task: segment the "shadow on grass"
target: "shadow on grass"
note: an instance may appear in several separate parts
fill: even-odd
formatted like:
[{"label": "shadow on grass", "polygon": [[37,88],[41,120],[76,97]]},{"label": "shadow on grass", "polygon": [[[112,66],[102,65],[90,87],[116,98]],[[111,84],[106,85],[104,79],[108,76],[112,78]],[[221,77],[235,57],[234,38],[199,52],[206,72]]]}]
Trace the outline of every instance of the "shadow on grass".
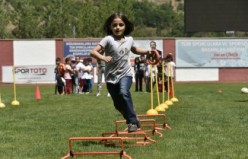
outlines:
[{"label": "shadow on grass", "polygon": [[86,142],[77,142],[77,145],[82,146],[86,146],[97,145],[100,143],[96,141],[88,141]]},{"label": "shadow on grass", "polygon": [[111,147],[116,148],[114,147],[119,147],[119,146],[118,142],[111,142],[107,140],[103,140],[99,141],[94,141],[80,142],[77,143],[78,146],[84,146],[82,147],[87,146],[95,146],[93,145],[97,146],[95,145],[100,146],[102,145],[106,147]]},{"label": "shadow on grass", "polygon": [[248,100],[235,100],[235,102],[248,102]]}]

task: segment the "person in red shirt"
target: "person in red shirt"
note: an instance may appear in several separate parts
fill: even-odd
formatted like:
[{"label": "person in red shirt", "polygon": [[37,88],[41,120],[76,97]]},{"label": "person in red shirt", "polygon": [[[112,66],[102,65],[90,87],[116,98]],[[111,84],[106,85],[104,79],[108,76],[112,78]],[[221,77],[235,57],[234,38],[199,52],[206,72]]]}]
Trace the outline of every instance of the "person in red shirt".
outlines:
[{"label": "person in red shirt", "polygon": [[56,88],[55,92],[56,90],[55,95],[57,92],[57,90],[59,94],[62,95],[64,94],[64,91],[65,81],[63,77],[65,72],[65,65],[61,62],[61,58],[57,57],[59,58],[56,58],[56,66],[55,70],[56,78]]}]

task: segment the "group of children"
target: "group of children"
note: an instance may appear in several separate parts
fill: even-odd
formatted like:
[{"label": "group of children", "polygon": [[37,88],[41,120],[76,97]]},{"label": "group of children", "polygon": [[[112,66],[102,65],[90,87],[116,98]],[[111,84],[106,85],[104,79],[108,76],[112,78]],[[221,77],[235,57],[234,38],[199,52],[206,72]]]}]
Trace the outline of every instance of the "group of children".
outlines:
[{"label": "group of children", "polygon": [[[138,91],[142,92],[143,90],[142,85],[143,87],[143,82],[145,82],[146,90],[146,92],[151,92],[151,80],[152,82],[152,87],[154,87],[156,83],[158,84],[158,88],[159,92],[162,92],[163,85],[164,83],[164,91],[168,93],[168,81],[170,81],[169,86],[171,86],[171,81],[174,76],[175,64],[173,60],[173,56],[170,52],[165,58],[160,58],[159,61],[156,65],[151,65],[145,57],[144,55],[139,56],[141,57],[136,57],[134,61],[135,82],[135,91],[138,92]],[[156,43],[152,41],[151,43]],[[172,90],[169,91],[172,93]],[[164,70],[163,68],[162,66],[164,66]],[[164,78],[161,77],[165,76],[164,77]]]},{"label": "group of children", "polygon": [[76,94],[87,94],[91,92],[92,92],[93,82],[93,71],[92,60],[91,58],[87,58],[83,59],[79,57],[74,58],[68,57],[66,57],[64,64],[61,59],[62,58],[57,58],[56,61],[56,66],[55,70],[56,78],[55,94],[57,94],[57,92],[61,95],[68,94],[72,94],[73,92]]}]

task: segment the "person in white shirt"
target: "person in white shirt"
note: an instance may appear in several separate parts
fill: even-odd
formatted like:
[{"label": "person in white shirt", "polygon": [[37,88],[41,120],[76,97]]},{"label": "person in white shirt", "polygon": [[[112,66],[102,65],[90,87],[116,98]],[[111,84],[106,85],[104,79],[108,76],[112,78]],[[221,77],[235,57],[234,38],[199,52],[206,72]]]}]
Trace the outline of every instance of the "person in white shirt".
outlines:
[{"label": "person in white shirt", "polygon": [[[173,62],[173,57],[171,53],[169,53],[165,58],[165,72],[164,72],[166,77],[165,88],[166,91],[168,91],[168,89],[170,89],[169,92],[171,97],[173,96],[172,87],[172,81],[174,77],[175,73],[175,69],[176,65],[174,61]],[[169,79],[169,83],[168,85],[168,81]],[[168,87],[169,84],[169,88]]]},{"label": "person in white shirt", "polygon": [[90,64],[89,63],[89,59],[85,59],[84,62],[84,66],[85,66],[82,71],[83,71],[82,79],[83,79],[84,84],[82,92],[85,94],[89,94],[90,92],[90,81],[92,78],[92,73],[91,75],[92,69],[92,68]]},{"label": "person in white shirt", "polygon": [[76,66],[76,70],[78,73],[79,84],[78,87],[78,94],[82,94],[82,90],[84,85],[84,82],[82,77],[83,73],[83,70],[85,66],[84,67],[83,61],[84,61],[82,57],[80,57],[79,62]]}]

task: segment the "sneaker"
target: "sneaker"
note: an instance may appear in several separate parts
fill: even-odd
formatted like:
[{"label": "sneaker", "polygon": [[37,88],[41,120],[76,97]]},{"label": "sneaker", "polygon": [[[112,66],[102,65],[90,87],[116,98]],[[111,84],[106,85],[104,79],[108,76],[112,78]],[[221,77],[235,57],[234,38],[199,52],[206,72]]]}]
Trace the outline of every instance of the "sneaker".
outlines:
[{"label": "sneaker", "polygon": [[97,93],[96,96],[100,96],[100,93]]},{"label": "sneaker", "polygon": [[137,128],[141,128],[141,125],[138,119],[137,124]]},{"label": "sneaker", "polygon": [[128,130],[129,134],[130,132],[134,132],[137,131],[138,128],[136,124],[134,124],[130,123],[129,125],[128,123]]},{"label": "sneaker", "polygon": [[109,92],[107,95],[107,97],[110,97],[111,96]]}]

